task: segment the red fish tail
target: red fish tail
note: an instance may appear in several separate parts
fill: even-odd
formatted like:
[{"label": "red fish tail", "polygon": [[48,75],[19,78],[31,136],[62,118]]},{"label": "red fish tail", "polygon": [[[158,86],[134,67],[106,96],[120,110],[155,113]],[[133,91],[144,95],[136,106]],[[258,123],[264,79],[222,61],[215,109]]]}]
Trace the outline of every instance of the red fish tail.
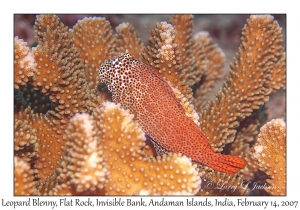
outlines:
[{"label": "red fish tail", "polygon": [[245,160],[242,158],[235,156],[225,155],[218,153],[213,153],[209,163],[207,165],[215,170],[222,172],[224,172],[230,174],[236,173],[239,170],[245,167]]}]

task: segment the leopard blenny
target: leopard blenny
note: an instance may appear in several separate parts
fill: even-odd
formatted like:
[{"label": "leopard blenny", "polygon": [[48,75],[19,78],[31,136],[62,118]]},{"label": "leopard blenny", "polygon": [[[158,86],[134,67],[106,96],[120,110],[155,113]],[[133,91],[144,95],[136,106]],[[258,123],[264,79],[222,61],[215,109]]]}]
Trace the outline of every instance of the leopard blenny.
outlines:
[{"label": "leopard blenny", "polygon": [[135,115],[135,118],[139,123],[146,134],[152,138],[155,142],[166,150],[170,152],[180,153],[190,158],[195,162],[199,162],[212,168],[215,170],[231,174],[236,172],[245,166],[245,161],[243,158],[215,153],[212,148],[207,139],[195,122],[186,116],[183,108],[178,100],[169,84],[151,67],[138,61],[127,53],[105,61],[98,69],[101,82],[105,83],[112,94],[112,99],[115,103],[119,103],[125,108]]}]

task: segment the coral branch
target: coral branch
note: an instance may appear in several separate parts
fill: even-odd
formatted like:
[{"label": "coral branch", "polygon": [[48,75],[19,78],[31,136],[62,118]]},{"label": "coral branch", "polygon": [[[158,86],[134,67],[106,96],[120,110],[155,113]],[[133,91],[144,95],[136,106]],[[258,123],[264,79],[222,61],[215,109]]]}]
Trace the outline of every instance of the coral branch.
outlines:
[{"label": "coral branch", "polygon": [[84,65],[85,74],[90,93],[90,100],[86,102],[90,107],[91,110],[96,107],[104,101],[109,99],[109,95],[104,91],[98,88],[100,82],[97,73],[96,68],[105,60],[109,58],[115,54],[116,40],[112,32],[112,28],[109,22],[105,18],[97,17],[91,18],[84,18],[83,20],[79,20],[77,24],[73,28],[71,32],[74,39],[74,44],[80,55],[81,60]]},{"label": "coral branch", "polygon": [[[144,189],[152,189],[153,193],[162,195],[171,194],[175,192],[185,194],[194,194],[199,190],[200,182],[200,178],[196,169],[196,165],[192,165],[191,161],[187,157],[175,154],[171,154],[156,158],[150,157],[143,157],[143,153],[142,149],[145,145],[145,134],[133,119],[133,115],[111,102],[104,102],[99,109],[95,109],[92,117],[85,114],[77,115],[72,118],[68,136],[70,140],[67,148],[67,152],[61,165],[59,180],[59,184],[54,193],[58,195],[62,194],[81,195],[97,194],[114,195],[133,195]],[[97,138],[100,138],[100,146],[98,143]]]},{"label": "coral branch", "polygon": [[93,18],[84,18],[83,20],[79,20],[77,24],[73,28],[71,32],[74,38],[74,44],[76,47],[84,64],[86,78],[89,83],[93,82],[96,86],[99,82],[96,69],[103,61],[113,56],[114,54],[114,49],[116,45],[116,40],[112,33],[112,28],[109,22],[105,18],[95,17]]},{"label": "coral branch", "polygon": [[34,173],[32,169],[30,167],[29,163],[17,157],[15,157],[14,160],[14,167],[15,165],[14,174],[14,194],[17,195],[35,195],[37,194],[37,190],[33,187],[35,186],[33,173]]},{"label": "coral branch", "polygon": [[[22,111],[15,115],[17,125],[18,120],[23,121],[23,123],[30,122],[30,126],[32,130],[30,132],[36,131],[35,135],[36,135],[38,140],[38,144],[34,145],[34,147],[38,147],[37,152],[38,150],[37,158],[34,162],[33,166],[36,170],[36,176],[41,179],[45,180],[47,176],[53,172],[59,165],[60,160],[65,147],[64,148],[65,143],[63,139],[64,129],[65,127],[59,124],[60,120],[55,119],[54,113],[50,112],[45,115],[40,114],[36,114],[29,108]],[[50,115],[53,114],[53,116]]]},{"label": "coral branch", "polygon": [[172,84],[176,88],[188,98],[191,98],[191,90],[188,86],[184,84],[180,75],[182,75],[182,67],[180,62],[181,58],[180,52],[178,49],[178,44],[175,40],[176,36],[176,32],[173,26],[165,22],[161,22],[156,25],[156,28],[151,31],[150,44],[145,50],[143,56],[146,62],[147,63],[158,71],[162,76],[164,78]]},{"label": "coral branch", "polygon": [[[193,15],[172,15],[170,19],[170,23],[174,26],[174,30],[176,34],[174,42],[177,44],[177,49],[180,53],[177,59],[181,66],[181,70],[179,76],[184,84],[191,87],[198,79],[200,74],[202,73],[202,69],[198,68],[201,62],[197,59],[196,55],[198,55],[194,47],[193,30],[192,32],[193,24]],[[180,91],[188,98],[190,98],[189,93],[184,91],[185,90],[180,88]],[[186,90],[186,91],[190,91],[191,90]]]},{"label": "coral branch", "polygon": [[57,187],[55,194],[71,194],[75,195],[84,194],[103,194],[102,190],[107,183],[110,175],[106,164],[103,150],[99,143],[99,138],[96,134],[95,126],[91,116],[87,114],[76,114],[70,121],[68,129],[66,133],[68,137],[69,141],[67,141],[66,148],[67,153],[64,156],[63,161],[59,164],[61,165],[58,180],[61,185]]},{"label": "coral branch", "polygon": [[250,16],[242,32],[242,43],[234,63],[228,77],[226,82],[213,100],[208,103],[202,112],[200,118],[200,122],[203,126],[203,131],[216,151],[221,151],[224,145],[233,141],[237,127],[240,121],[251,114],[252,110],[257,109],[261,105],[268,100],[268,96],[272,90],[270,87],[271,74],[275,64],[277,61],[282,49],[281,43],[282,39],[281,31],[277,23],[272,16]]},{"label": "coral branch", "polygon": [[205,71],[202,71],[200,79],[201,78],[199,86],[196,90],[194,94],[194,98],[193,102],[196,110],[200,113],[204,106],[207,102],[212,89],[216,84],[216,83],[221,77],[224,71],[225,61],[225,56],[222,50],[220,49],[207,32],[198,32],[194,37],[195,43],[202,46],[203,55],[204,55],[202,59],[205,60]]},{"label": "coral branch", "polygon": [[32,159],[33,158],[37,156],[39,144],[38,142],[40,141],[37,137],[37,130],[32,128],[32,125],[26,120],[17,120],[15,121],[14,132],[14,138],[15,136],[14,144],[15,156],[19,156],[22,160],[27,161],[31,161]]},{"label": "coral branch", "polygon": [[[199,177],[194,165],[192,165],[190,160],[183,156],[175,154],[171,154],[156,158],[143,158],[141,148],[145,146],[145,135],[137,123],[133,121],[133,116],[127,111],[120,109],[120,105],[115,105],[111,103],[104,103],[100,110],[96,115],[96,119],[100,132],[100,136],[109,167],[111,171],[112,180],[106,185],[107,194],[117,195],[133,194],[137,191],[144,189],[152,189],[154,193],[161,194],[168,194],[174,191],[184,193],[195,193],[198,191],[200,182]],[[117,181],[118,185],[114,185]]]},{"label": "coral branch", "polygon": [[25,85],[29,80],[29,78],[33,76],[35,71],[36,71],[36,64],[35,62],[31,51],[27,45],[27,43],[15,36],[14,41],[14,88],[19,89],[19,85]]},{"label": "coral branch", "polygon": [[274,119],[261,127],[260,132],[258,136],[256,144],[254,146],[254,150],[253,157],[258,160],[259,168],[263,171],[267,173],[271,178],[266,181],[271,185],[264,189],[272,195],[286,195],[286,133],[285,122],[281,119]]},{"label": "coral branch", "polygon": [[67,117],[73,116],[76,112],[83,112],[87,111],[85,105],[88,94],[88,91],[84,73],[82,69],[82,64],[80,61],[79,54],[74,46],[72,36],[66,27],[60,22],[58,17],[54,15],[42,15],[37,17],[35,25],[36,38],[38,39],[38,46],[33,49],[34,57],[37,64],[37,72],[34,77],[34,81],[33,85],[38,89],[41,88],[44,94],[50,95],[50,99],[54,102],[58,102],[60,104],[55,108],[62,116]]},{"label": "coral branch", "polygon": [[235,140],[231,143],[227,149],[231,155],[241,155],[246,160],[246,164],[245,168],[241,170],[241,174],[245,175],[243,179],[250,180],[254,178],[254,173],[258,170],[258,166],[257,161],[253,160],[252,155],[251,149],[259,132],[259,128],[266,120],[266,115],[264,114],[265,108],[263,105],[261,108],[253,111],[251,115],[247,117],[242,121],[237,129]]},{"label": "coral branch", "polygon": [[142,44],[140,39],[138,38],[136,33],[132,25],[128,23],[123,23],[116,27],[116,33],[117,31],[116,38],[117,42],[116,53],[125,53],[126,51],[131,54],[136,58],[140,60],[142,59],[142,53],[144,49],[144,45]]},{"label": "coral branch", "polygon": [[286,56],[284,52],[282,52],[279,57],[278,61],[276,63],[273,68],[272,75],[271,88],[275,91],[281,88],[285,89],[286,81]]}]

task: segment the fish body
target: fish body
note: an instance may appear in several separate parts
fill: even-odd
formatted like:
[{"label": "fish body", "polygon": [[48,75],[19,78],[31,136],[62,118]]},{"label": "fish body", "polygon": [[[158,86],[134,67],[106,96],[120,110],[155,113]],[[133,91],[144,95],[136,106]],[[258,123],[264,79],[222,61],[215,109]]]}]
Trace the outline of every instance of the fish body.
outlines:
[{"label": "fish body", "polygon": [[243,158],[215,153],[212,148],[207,139],[200,129],[197,124],[185,115],[185,112],[168,83],[151,67],[136,60],[127,53],[106,61],[98,69],[101,82],[105,83],[112,94],[112,100],[116,103],[120,103],[124,108],[128,109],[132,112],[146,134],[152,138],[155,142],[168,151],[183,154],[190,158],[194,161],[202,163],[216,170],[232,174],[245,166],[245,162]]}]

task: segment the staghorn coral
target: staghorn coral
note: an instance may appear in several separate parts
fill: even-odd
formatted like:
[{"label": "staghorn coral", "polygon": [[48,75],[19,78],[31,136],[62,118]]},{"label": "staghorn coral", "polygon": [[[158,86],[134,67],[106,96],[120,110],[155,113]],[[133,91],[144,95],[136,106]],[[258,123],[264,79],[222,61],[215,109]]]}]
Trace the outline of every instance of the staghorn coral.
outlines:
[{"label": "staghorn coral", "polygon": [[242,41],[237,58],[231,66],[232,69],[227,77],[227,81],[217,93],[215,98],[206,105],[200,114],[200,123],[205,126],[201,127],[216,151],[222,151],[223,146],[233,141],[239,121],[250,115],[254,109],[257,109],[268,100],[268,96],[272,90],[270,83],[272,80],[272,70],[276,67],[276,63],[283,61],[278,59],[278,57],[284,48],[281,46],[282,38],[281,31],[276,21],[270,16],[250,16],[242,32]]},{"label": "staghorn coral", "polygon": [[104,18],[95,18],[84,18],[83,20],[79,20],[77,24],[72,28],[71,32],[74,38],[74,44],[80,54],[81,59],[84,64],[84,67],[86,78],[89,84],[92,83],[96,86],[99,82],[99,79],[96,73],[97,73],[96,69],[102,62],[108,58],[113,56],[116,41],[112,33],[112,29],[109,22]]},{"label": "staghorn coral", "polygon": [[[30,128],[30,132],[29,134],[34,132],[34,134],[37,139],[37,144],[33,147],[32,145],[30,148],[30,152],[36,154],[31,162],[32,162],[35,170],[35,176],[42,180],[45,180],[47,176],[51,174],[58,166],[58,164],[64,150],[65,144],[63,137],[62,129],[58,123],[58,127],[55,123],[56,121],[49,113],[45,114],[40,114],[34,113],[29,107],[24,110],[17,113],[15,113],[15,118],[24,123],[28,122]],[[18,122],[16,119],[14,123]]]},{"label": "staghorn coral", "polygon": [[273,119],[260,128],[260,132],[258,136],[257,141],[254,146],[253,158],[257,160],[259,168],[263,171],[267,173],[271,178],[266,180],[270,184],[265,190],[272,195],[286,195],[286,131],[285,122],[281,119]]},{"label": "staghorn coral", "polygon": [[94,110],[92,117],[87,114],[78,114],[71,119],[70,125],[67,133],[69,140],[67,145],[66,154],[61,164],[60,173],[58,180],[59,184],[54,191],[55,195],[65,194],[77,195],[83,194],[106,195],[132,195],[143,189],[152,189],[152,193],[163,195],[172,194],[174,191],[182,194],[195,194],[199,189],[200,178],[196,169],[196,165],[192,165],[189,159],[181,155],[171,154],[156,158],[144,156],[142,149],[145,145],[145,135],[137,123],[133,119],[133,115],[116,104],[109,102],[104,102],[100,108]]},{"label": "staghorn coral", "polygon": [[18,89],[20,85],[25,85],[29,80],[28,78],[33,76],[35,71],[36,71],[36,64],[33,57],[32,53],[27,45],[27,43],[15,36],[14,41],[14,88]]},{"label": "staghorn coral", "polygon": [[[39,144],[36,157],[31,158],[31,165],[35,172],[36,189],[43,195],[56,194],[117,194],[122,193],[123,188],[114,185],[112,191],[104,192],[108,188],[97,189],[93,176],[82,184],[72,171],[77,168],[68,168],[66,163],[83,163],[85,155],[91,154],[79,149],[71,151],[70,146],[77,137],[70,135],[71,119],[78,112],[89,114],[89,118],[94,118],[100,104],[110,98],[106,88],[98,84],[98,78],[91,76],[96,74],[93,70],[103,61],[128,50],[130,54],[135,54],[136,58],[143,62],[152,66],[172,85],[176,96],[185,110],[194,121],[198,119],[195,110],[200,114],[200,127],[211,142],[216,151],[221,151],[225,154],[229,154],[225,147],[231,151],[229,142],[234,142],[248,129],[240,129],[247,118],[252,117],[255,123],[257,119],[254,115],[250,115],[250,110],[239,113],[238,109],[231,109],[228,115],[235,114],[239,117],[221,117],[233,123],[223,122],[210,130],[205,126],[215,124],[219,113],[213,110],[210,114],[205,114],[211,105],[217,103],[222,95],[232,98],[231,90],[225,89],[226,85],[233,85],[235,91],[240,89],[239,75],[232,78],[239,71],[243,69],[251,69],[249,63],[243,64],[245,54],[242,49],[250,50],[251,42],[246,42],[252,36],[261,36],[264,32],[266,43],[270,46],[266,56],[259,50],[251,54],[258,56],[261,52],[263,61],[269,61],[265,69],[271,89],[265,91],[266,95],[285,86],[285,54],[279,45],[281,41],[279,28],[271,16],[251,16],[243,33],[243,44],[229,77],[223,88],[223,93],[211,101],[207,92],[213,88],[223,69],[224,64],[222,51],[212,41],[207,33],[202,32],[204,40],[200,40],[198,36],[193,36],[193,15],[176,15],[171,17],[170,23],[158,23],[156,28],[152,31],[149,46],[144,47],[131,25],[127,23],[122,24],[116,28],[115,36],[108,22],[101,18],[87,18],[75,28],[68,31],[56,15],[43,15],[37,17],[35,29],[38,45],[25,53],[29,54],[33,51],[34,64],[25,68],[37,67],[35,72],[18,85],[23,85],[32,81],[34,88],[39,89],[50,96],[50,100],[58,105],[39,115],[34,109],[26,108],[24,104],[14,112],[15,121],[27,121],[36,132],[37,140]],[[235,191],[235,195],[243,195],[246,189],[240,187],[243,176],[237,174],[231,175],[219,174],[206,166],[198,165],[203,180],[201,189],[207,181],[226,180],[229,184],[238,186],[241,190]],[[157,184],[153,190],[140,188],[125,194],[181,194],[176,190],[166,190],[160,191]],[[143,158],[160,161],[165,158],[173,157],[171,152],[168,156],[157,157],[153,150],[148,148],[154,146],[147,141],[148,146],[139,148]],[[253,143],[248,143],[240,150],[235,151],[235,155],[247,158],[252,152],[251,147]],[[106,55],[101,59],[90,43],[96,40],[101,48],[97,48]],[[223,109],[235,104],[231,101],[222,99],[220,112],[226,114]],[[93,28],[94,21],[104,22],[104,27],[98,30],[90,30],[90,24]],[[203,188],[199,193],[203,192],[216,195],[224,195],[223,191],[218,190],[205,192]],[[104,184],[109,183],[109,176],[114,173],[107,173],[103,176]],[[79,178],[93,168],[86,168],[84,172],[77,173]],[[104,132],[100,126],[96,126],[97,134]],[[258,168],[252,167],[248,173],[258,172]],[[85,184],[96,191],[85,191]],[[196,190],[187,192],[181,190],[181,193],[195,194]],[[103,33],[104,38],[97,38],[97,32]],[[193,166],[185,157],[183,163]],[[246,71],[245,78],[251,76],[251,71]],[[251,101],[241,103],[248,106],[253,102]],[[258,86],[263,84],[263,80],[257,80]],[[268,99],[258,100],[260,105]],[[129,179],[128,183],[132,185],[135,180]],[[230,138],[224,142],[224,138],[229,134]],[[265,27],[252,26],[258,23]],[[90,39],[89,36],[93,37],[90,42],[82,41]],[[71,154],[75,155],[75,159],[71,161]],[[76,154],[84,153],[79,159]],[[164,183],[170,182],[169,175]],[[75,32],[81,39],[75,38]],[[75,130],[81,127],[73,125]],[[249,133],[256,129],[249,128]],[[17,100],[23,98],[21,93]],[[131,151],[129,145],[125,150]],[[119,157],[115,152],[113,158]],[[84,29],[78,30],[81,24]],[[15,72],[15,83],[18,78]],[[109,122],[105,118],[104,125]],[[261,120],[255,128],[259,128]],[[87,53],[80,50],[88,49]],[[201,95],[194,94],[202,91]],[[232,194],[227,190],[226,195]],[[257,135],[254,131],[253,138]],[[103,146],[101,141],[99,148]]]},{"label": "staghorn coral", "polygon": [[14,160],[14,167],[15,165],[14,174],[14,194],[17,195],[36,195],[37,193],[37,189],[33,186],[35,186],[34,178],[33,173],[34,175],[34,171],[30,168],[30,164],[27,162],[23,160],[18,157],[15,157]]},{"label": "staghorn coral", "polygon": [[49,94],[50,99],[54,102],[58,102],[59,104],[56,108],[56,110],[62,118],[68,118],[79,112],[87,112],[86,99],[88,95],[88,90],[85,78],[85,74],[82,70],[82,63],[80,62],[79,55],[75,48],[72,35],[64,25],[60,23],[58,17],[51,15],[42,15],[37,17],[35,25],[35,34],[40,43],[33,50],[34,58],[37,65],[37,72],[33,78],[33,86],[38,89],[42,89],[43,93],[47,95]]},{"label": "staghorn coral", "polygon": [[96,69],[102,62],[113,55],[116,45],[116,40],[112,33],[112,29],[108,21],[104,18],[99,17],[99,18],[93,17],[95,18],[90,17],[79,21],[70,31],[71,35],[73,36],[74,42],[75,47],[79,53],[80,60],[84,66],[86,81],[89,92],[86,94],[90,97],[86,102],[90,109],[97,107],[98,105],[109,97],[109,94],[108,94],[100,88],[98,88],[99,80]]},{"label": "staghorn coral", "polygon": [[202,78],[197,85],[198,87],[195,92],[193,96],[194,96],[193,105],[194,103],[195,108],[199,113],[207,102],[212,89],[214,88],[216,82],[220,79],[223,72],[225,68],[225,57],[223,52],[212,39],[209,34],[210,33],[204,32],[199,32],[193,36],[194,42],[200,46],[199,53],[201,48],[204,51],[201,59],[206,66],[201,68],[206,69],[199,78]]},{"label": "staghorn coral", "polygon": [[19,156],[22,160],[26,161],[30,161],[37,156],[39,143],[37,139],[37,130],[33,128],[32,129],[32,124],[26,120],[15,120],[14,131],[14,138],[15,136],[14,142],[14,146],[15,156]]},{"label": "staghorn coral", "polygon": [[[159,73],[176,88],[187,98],[190,99],[192,96],[192,91],[190,87],[183,81],[188,72],[196,69],[197,64],[196,59],[193,59],[192,50],[192,43],[191,39],[192,35],[191,27],[192,23],[192,15],[183,16],[177,15],[179,16],[172,16],[170,21],[176,22],[178,26],[174,27],[175,26],[166,22],[157,23],[156,28],[151,31],[150,46],[147,47],[143,56],[147,64],[158,70]],[[187,34],[182,35],[181,32],[185,33]]]},{"label": "staghorn coral", "polygon": [[85,114],[76,114],[70,121],[67,134],[68,138],[66,146],[66,153],[60,164],[58,180],[59,184],[54,191],[54,194],[62,195],[73,194],[79,194],[83,192],[89,192],[89,194],[101,194],[101,189],[107,184],[107,180],[110,174],[104,160],[103,150],[99,143],[99,138],[96,134],[96,129],[95,131],[93,119],[88,114],[84,113]]},{"label": "staghorn coral", "polygon": [[142,53],[144,49],[144,46],[140,39],[138,38],[136,33],[132,25],[128,23],[123,23],[116,27],[116,42],[117,46],[116,49],[116,53],[123,53],[127,51],[127,52],[135,57],[135,58],[140,59],[142,58]]},{"label": "staghorn coral", "polygon": [[69,118],[79,111],[87,111],[86,103],[86,94],[89,93],[86,85],[85,76],[81,70],[82,65],[79,58],[79,54],[76,50],[73,44],[73,39],[71,35],[55,15],[43,15],[37,17],[35,27],[36,37],[39,41],[38,47],[33,47],[31,51],[26,51],[29,57],[32,53],[36,69],[34,75],[29,79],[35,89],[41,89],[45,95],[49,95],[49,99],[53,102],[58,103],[54,110],[49,110],[44,114],[35,113],[29,108],[20,106],[20,110],[15,110],[15,119],[22,120],[27,120],[36,131],[36,135],[39,143],[36,159],[32,161],[35,169],[36,175],[39,179],[43,180],[57,168],[65,146],[64,137],[64,130]]},{"label": "staghorn coral", "polygon": [[234,141],[229,145],[227,149],[231,155],[235,155],[239,154],[245,158],[246,162],[246,167],[240,171],[244,175],[244,179],[249,180],[250,180],[254,178],[254,173],[258,168],[256,161],[254,161],[252,157],[252,153],[250,151],[256,141],[257,134],[259,133],[259,127],[266,122],[266,116],[264,113],[265,109],[264,105],[257,110],[254,110],[252,114],[240,123],[239,127],[237,129],[237,133]]}]

